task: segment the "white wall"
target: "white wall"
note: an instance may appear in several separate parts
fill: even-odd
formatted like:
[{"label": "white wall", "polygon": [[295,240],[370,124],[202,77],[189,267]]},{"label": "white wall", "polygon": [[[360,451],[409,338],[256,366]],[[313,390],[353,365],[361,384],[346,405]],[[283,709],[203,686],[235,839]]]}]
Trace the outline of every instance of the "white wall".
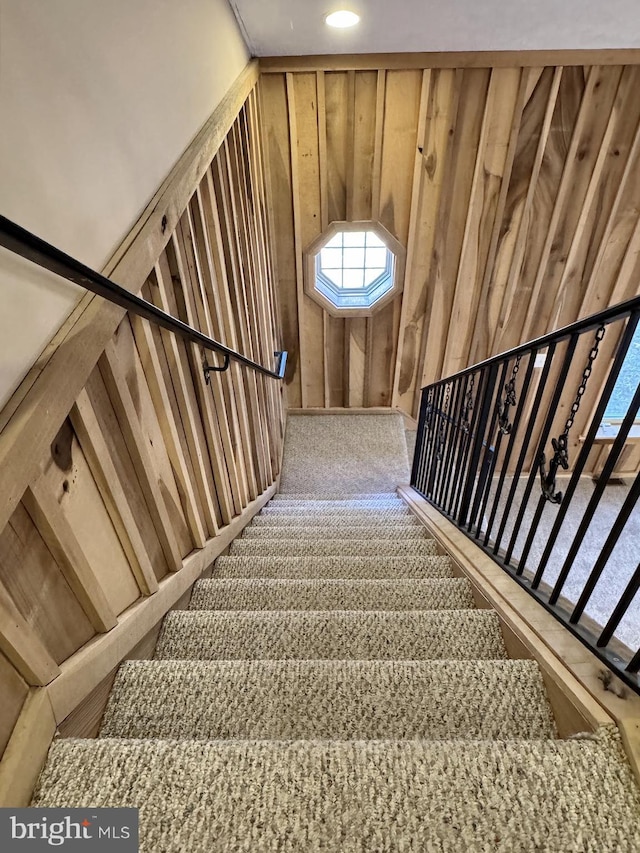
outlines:
[{"label": "white wall", "polygon": [[[227,0],[0,0],[0,213],[98,270],[102,267],[125,236],[172,167],[247,63],[249,55]],[[84,292],[0,249],[0,407],[5,403]]]}]

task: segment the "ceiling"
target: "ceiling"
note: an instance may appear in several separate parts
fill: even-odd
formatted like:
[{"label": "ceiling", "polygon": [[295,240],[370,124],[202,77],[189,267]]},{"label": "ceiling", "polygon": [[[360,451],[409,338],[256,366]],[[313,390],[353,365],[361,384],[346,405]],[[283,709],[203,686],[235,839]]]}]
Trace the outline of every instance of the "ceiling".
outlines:
[{"label": "ceiling", "polygon": [[[640,4],[637,0],[472,0],[341,0],[230,0],[253,56],[273,56],[353,53],[509,50],[622,48],[640,47]],[[361,24],[350,30],[332,30],[324,24],[325,14],[340,8],[348,8],[361,14]]]}]

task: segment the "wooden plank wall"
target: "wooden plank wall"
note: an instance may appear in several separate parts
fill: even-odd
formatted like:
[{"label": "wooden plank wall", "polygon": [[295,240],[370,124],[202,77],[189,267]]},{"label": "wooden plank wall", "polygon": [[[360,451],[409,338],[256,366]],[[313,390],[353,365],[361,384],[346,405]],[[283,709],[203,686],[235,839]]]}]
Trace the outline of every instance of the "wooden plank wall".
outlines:
[{"label": "wooden plank wall", "polygon": [[[640,67],[615,65],[523,67],[400,67],[401,56],[389,68],[359,68],[356,56],[350,70],[319,70],[303,63],[270,61],[263,66],[260,84],[271,185],[284,334],[290,351],[289,402],[295,407],[395,406],[416,418],[420,387],[487,357],[639,293],[640,274]],[[379,219],[408,251],[403,294],[369,319],[336,320],[302,293],[302,252],[331,220]],[[597,370],[607,368],[604,356]]]},{"label": "wooden plank wall", "polygon": [[[46,451],[37,460],[37,471],[0,533],[0,752],[4,750],[31,687],[50,685],[91,647],[91,667],[100,669],[94,646],[99,635],[109,635],[133,605],[160,596],[169,579],[194,564],[194,553],[222,539],[244,511],[273,485],[279,472],[284,425],[283,384],[233,363],[227,373],[213,373],[207,385],[202,368],[204,352],[139,319],[125,316],[83,386],[76,390],[74,404]],[[158,306],[272,369],[282,344],[273,286],[275,276],[260,129],[260,109],[255,88],[246,100],[210,165],[209,156],[164,239],[164,248],[149,265],[141,294]],[[23,391],[7,420],[10,425],[24,415]],[[38,416],[46,422],[47,409]]]}]

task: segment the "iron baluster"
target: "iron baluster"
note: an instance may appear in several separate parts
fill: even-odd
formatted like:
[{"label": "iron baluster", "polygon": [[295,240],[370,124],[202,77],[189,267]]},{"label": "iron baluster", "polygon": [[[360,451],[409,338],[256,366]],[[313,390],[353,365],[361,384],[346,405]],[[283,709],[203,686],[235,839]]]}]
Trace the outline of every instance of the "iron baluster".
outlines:
[{"label": "iron baluster", "polygon": [[504,385],[505,395],[504,399],[498,404],[498,422],[499,430],[502,435],[509,435],[512,430],[513,424],[509,422],[509,412],[510,408],[516,406],[517,402],[515,387],[516,379],[519,371],[522,354],[519,354],[515,361],[511,377],[508,382]]},{"label": "iron baluster", "polygon": [[569,467],[568,446],[569,434],[585,393],[595,360],[598,354],[600,343],[605,335],[605,327],[603,323],[597,329],[593,346],[590,351],[583,373],[581,382],[579,386],[562,434],[556,439],[552,439],[554,454],[550,462],[548,472],[546,468],[546,456],[543,451],[540,455],[538,464],[540,475],[542,493],[545,500],[555,504],[560,504],[563,496],[561,491],[556,491],[556,478],[559,467],[566,471]]},{"label": "iron baluster", "polygon": [[473,393],[475,381],[475,374],[472,374],[469,382],[461,425],[461,429],[463,433],[468,434],[470,427],[470,416],[473,409]]},{"label": "iron baluster", "polygon": [[445,392],[443,408],[440,413],[440,422],[438,438],[438,445],[436,453],[436,459],[441,462],[444,454],[446,431],[448,420],[450,399],[451,383],[447,383],[445,386]]}]

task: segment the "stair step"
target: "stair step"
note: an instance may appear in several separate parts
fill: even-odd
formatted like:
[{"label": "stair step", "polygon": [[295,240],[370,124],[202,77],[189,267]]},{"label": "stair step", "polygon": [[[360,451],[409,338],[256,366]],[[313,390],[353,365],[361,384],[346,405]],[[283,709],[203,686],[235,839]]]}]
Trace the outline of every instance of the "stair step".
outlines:
[{"label": "stair step", "polygon": [[295,661],[218,661],[214,662],[152,661],[128,661],[120,667],[102,725],[100,737],[200,739],[238,738],[259,739],[386,739],[417,738],[530,739],[555,737],[555,727],[540,671],[534,661]]},{"label": "stair step", "polygon": [[281,541],[266,539],[253,539],[243,538],[234,540],[230,547],[230,554],[236,556],[257,556],[261,555],[286,556],[399,556],[405,555],[418,556],[437,556],[437,547],[435,541],[431,539],[384,540],[376,541],[365,539],[330,539],[330,530],[322,537],[300,541]]},{"label": "stair step", "polygon": [[309,500],[284,500],[275,502],[271,501],[268,505],[272,507],[300,509],[302,508],[315,509],[331,509],[335,511],[350,510],[376,510],[401,507],[406,507],[406,505],[400,498],[391,498],[387,499],[349,499],[325,501]]},{"label": "stair step", "polygon": [[311,579],[307,580],[271,579],[261,578],[212,579],[202,580],[195,584],[189,610],[425,610],[474,608],[474,603],[471,584],[464,578],[451,578],[400,580],[396,579],[374,580]]},{"label": "stair step", "polygon": [[303,517],[324,516],[369,517],[383,519],[390,519],[397,516],[409,516],[413,515],[412,511],[402,502],[399,506],[381,508],[353,509],[347,508],[335,510],[332,505],[312,507],[304,506],[296,507],[267,504],[261,511],[260,516],[281,515],[298,515]]},{"label": "stair step", "polygon": [[140,807],[142,853],[217,853],[221,850],[260,853],[277,850],[318,850],[357,853],[364,851],[439,851],[443,853],[513,853],[517,851],[589,851],[595,853],[630,853],[640,849],[640,795],[614,727],[606,727],[591,739],[489,742],[404,740],[398,741],[271,741],[55,740],[32,805],[38,807]]},{"label": "stair step", "polygon": [[[376,526],[350,526],[338,527],[334,525],[330,526],[330,533],[337,538],[344,539],[420,540],[430,538],[428,531],[423,526],[415,526],[399,527],[384,524]],[[270,538],[275,539],[317,539],[322,533],[323,528],[317,526],[263,525],[257,526],[251,525],[243,530],[242,539]]]},{"label": "stair step", "polygon": [[341,515],[327,515],[319,514],[308,516],[281,514],[264,516],[260,515],[254,517],[250,527],[261,527],[294,526],[305,529],[316,528],[330,528],[334,530],[351,529],[375,526],[380,528],[387,527],[395,530],[426,529],[415,516],[396,516],[381,521],[375,517],[345,514]]},{"label": "stair step", "polygon": [[172,611],[165,618],[156,649],[155,658],[180,660],[295,659],[374,659],[389,660],[460,659],[503,659],[507,657],[497,614],[489,610],[443,610],[431,611]]},{"label": "stair step", "polygon": [[227,556],[218,558],[215,563],[214,574],[215,578],[254,578],[311,579],[315,578],[336,579],[360,579],[447,578],[452,577],[451,559],[447,556],[392,556],[388,557],[372,556],[365,557],[351,556],[302,556]]},{"label": "stair step", "polygon": [[401,501],[396,492],[370,493],[354,493],[338,492],[326,494],[314,493],[307,493],[283,492],[274,496],[269,503],[273,505],[274,502],[281,503],[299,503],[327,501],[387,501]]}]

